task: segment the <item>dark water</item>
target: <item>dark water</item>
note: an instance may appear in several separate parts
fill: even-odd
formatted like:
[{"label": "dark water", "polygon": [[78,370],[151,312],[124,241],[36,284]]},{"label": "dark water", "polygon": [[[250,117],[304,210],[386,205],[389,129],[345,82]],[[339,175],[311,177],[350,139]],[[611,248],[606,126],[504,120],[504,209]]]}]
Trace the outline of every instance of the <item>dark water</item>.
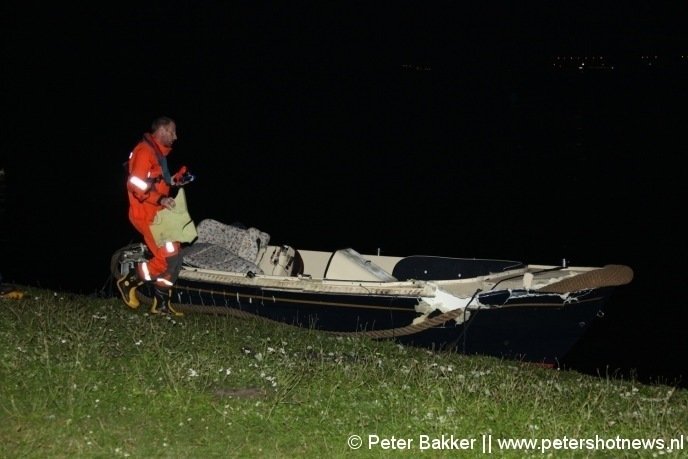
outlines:
[{"label": "dark water", "polygon": [[[300,70],[264,76],[247,74],[235,78],[231,86],[209,78],[192,92],[179,93],[172,103],[161,95],[148,101],[177,118],[180,139],[169,161],[174,165],[187,164],[199,179],[186,189],[191,212],[196,220],[208,217],[257,227],[271,234],[273,243],[286,243],[299,248],[334,250],[344,247],[401,255],[422,254],[513,259],[534,263],[558,263],[563,257],[575,265],[627,264],[635,270],[634,283],[619,289],[606,313],[569,357],[566,365],[584,372],[634,375],[645,381],[674,381],[686,372],[685,300],[679,287],[686,285],[683,264],[686,254],[684,214],[686,173],[683,161],[687,95],[683,87],[687,72],[682,68],[651,71],[627,70],[605,73],[557,73],[541,69],[479,73],[466,69],[433,68],[431,72],[403,71],[396,68],[377,72],[321,70],[315,74]],[[155,113],[135,112],[142,94],[98,95],[102,99],[76,98],[78,107],[98,114],[78,120],[55,118],[43,136],[32,135],[38,127],[13,125],[15,155],[7,155],[0,269],[5,281],[89,294],[108,293],[108,263],[113,250],[139,238],[128,224],[121,163]],[[48,115],[60,115],[58,109],[47,107]],[[105,114],[97,106],[111,107]]]}]

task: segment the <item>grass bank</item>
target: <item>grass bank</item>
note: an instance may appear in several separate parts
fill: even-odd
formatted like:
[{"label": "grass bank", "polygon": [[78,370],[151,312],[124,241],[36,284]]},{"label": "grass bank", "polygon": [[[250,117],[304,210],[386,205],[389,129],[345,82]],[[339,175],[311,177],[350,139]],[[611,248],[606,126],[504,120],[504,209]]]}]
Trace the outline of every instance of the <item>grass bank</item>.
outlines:
[{"label": "grass bank", "polygon": [[24,300],[0,300],[0,457],[194,457],[352,457],[483,456],[490,451],[498,457],[623,457],[684,456],[688,450],[688,391],[673,387],[594,377],[491,358],[445,354],[364,339],[341,338],[261,321],[191,314],[176,320],[150,316],[141,311],[129,311],[118,299],[97,299],[26,287]]}]

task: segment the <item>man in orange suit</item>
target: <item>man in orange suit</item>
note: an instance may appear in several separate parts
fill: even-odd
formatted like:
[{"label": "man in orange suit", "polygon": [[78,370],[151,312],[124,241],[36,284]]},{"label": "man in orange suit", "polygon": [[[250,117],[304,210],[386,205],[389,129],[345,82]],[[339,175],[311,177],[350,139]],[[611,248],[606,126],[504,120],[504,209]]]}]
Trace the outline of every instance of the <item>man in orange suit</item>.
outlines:
[{"label": "man in orange suit", "polygon": [[177,137],[175,120],[163,115],[153,121],[150,133],[145,133],[142,139],[131,152],[128,162],[127,188],[129,201],[129,220],[142,237],[152,256],[149,260],[138,264],[135,270],[125,275],[117,281],[117,286],[125,303],[134,310],[140,306],[135,290],[145,282],[152,282],[154,286],[154,295],[151,314],[183,315],[173,308],[171,301],[172,288],[176,282],[182,263],[180,252],[181,245],[180,241],[165,241],[159,247],[151,231],[151,226],[157,213],[163,209],[174,209],[176,202],[170,195],[171,187],[185,184],[185,167],[172,177],[167,166],[167,158]]}]

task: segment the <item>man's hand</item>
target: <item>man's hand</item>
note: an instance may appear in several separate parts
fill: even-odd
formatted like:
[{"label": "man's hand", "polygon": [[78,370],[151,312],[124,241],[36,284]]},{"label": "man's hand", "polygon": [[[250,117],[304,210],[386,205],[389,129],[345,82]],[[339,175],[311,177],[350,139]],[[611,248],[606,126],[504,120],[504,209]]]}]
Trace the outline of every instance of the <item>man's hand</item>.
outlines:
[{"label": "man's hand", "polygon": [[191,182],[195,179],[195,176],[189,172],[187,166],[182,166],[178,172],[172,177],[172,185],[179,187],[183,186]]},{"label": "man's hand", "polygon": [[173,198],[169,197],[165,197],[160,200],[160,205],[167,209],[171,209],[175,208],[176,204],[175,200]]}]

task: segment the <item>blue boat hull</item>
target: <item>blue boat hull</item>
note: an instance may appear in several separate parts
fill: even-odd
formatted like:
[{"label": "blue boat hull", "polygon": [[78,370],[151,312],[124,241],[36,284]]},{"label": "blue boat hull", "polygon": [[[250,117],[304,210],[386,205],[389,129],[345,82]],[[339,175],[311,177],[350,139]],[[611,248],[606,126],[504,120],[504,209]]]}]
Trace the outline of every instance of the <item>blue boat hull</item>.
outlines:
[{"label": "blue boat hull", "polygon": [[[392,338],[403,344],[442,350],[551,364],[559,363],[582,336],[594,320],[603,314],[604,305],[614,288],[597,288],[563,296],[551,293],[519,295],[507,291],[487,292],[479,295],[480,303],[488,307],[471,311],[469,319],[460,325],[452,320],[417,333]],[[191,311],[209,307],[214,312],[239,312],[299,327],[316,329],[334,333],[360,332],[364,335],[375,331],[395,329],[409,325],[419,315],[415,308],[418,303],[417,297],[330,294],[272,290],[247,286],[226,286],[180,279],[176,288],[174,302]]]}]

